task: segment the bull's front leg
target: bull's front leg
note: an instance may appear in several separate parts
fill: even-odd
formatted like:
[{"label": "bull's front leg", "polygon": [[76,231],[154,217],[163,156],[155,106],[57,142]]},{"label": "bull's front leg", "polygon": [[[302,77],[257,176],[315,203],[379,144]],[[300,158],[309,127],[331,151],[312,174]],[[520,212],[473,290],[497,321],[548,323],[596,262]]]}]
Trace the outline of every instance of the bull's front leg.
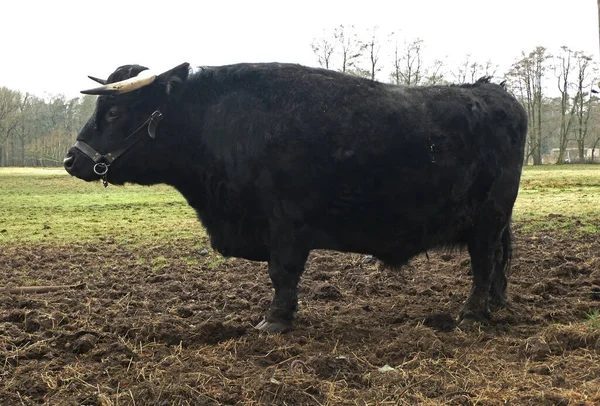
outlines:
[{"label": "bull's front leg", "polygon": [[265,317],[256,327],[257,329],[273,333],[283,333],[291,330],[294,314],[297,310],[298,304],[298,285],[302,274],[304,270],[309,251],[301,249],[293,245],[291,240],[285,247],[281,247],[281,242],[276,245],[279,247],[272,251],[268,266],[270,279],[271,279],[275,292],[273,300]]}]

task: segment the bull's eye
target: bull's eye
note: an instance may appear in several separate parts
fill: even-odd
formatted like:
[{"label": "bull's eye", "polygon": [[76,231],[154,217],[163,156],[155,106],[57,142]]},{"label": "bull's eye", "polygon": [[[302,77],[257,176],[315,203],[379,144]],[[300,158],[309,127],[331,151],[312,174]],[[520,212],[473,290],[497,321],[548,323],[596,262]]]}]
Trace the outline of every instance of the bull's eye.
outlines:
[{"label": "bull's eye", "polygon": [[117,108],[113,107],[112,109],[111,107],[107,113],[107,117],[108,121],[112,121],[118,117],[119,117],[119,111]]}]

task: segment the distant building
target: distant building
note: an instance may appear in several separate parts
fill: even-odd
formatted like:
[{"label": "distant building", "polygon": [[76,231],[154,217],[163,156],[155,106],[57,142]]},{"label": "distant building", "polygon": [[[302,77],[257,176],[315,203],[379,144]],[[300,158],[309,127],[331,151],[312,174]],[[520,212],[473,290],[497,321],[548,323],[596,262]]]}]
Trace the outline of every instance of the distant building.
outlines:
[{"label": "distant building", "polygon": [[[579,153],[578,148],[567,148],[565,154],[565,163],[573,163],[580,162]],[[542,161],[545,165],[545,163],[556,163],[559,153],[559,148],[553,148],[550,153],[542,156]],[[585,161],[590,161],[592,157],[592,148],[585,148],[584,151],[584,157],[583,157]],[[596,148],[594,155],[594,162],[600,162],[600,149]]]}]

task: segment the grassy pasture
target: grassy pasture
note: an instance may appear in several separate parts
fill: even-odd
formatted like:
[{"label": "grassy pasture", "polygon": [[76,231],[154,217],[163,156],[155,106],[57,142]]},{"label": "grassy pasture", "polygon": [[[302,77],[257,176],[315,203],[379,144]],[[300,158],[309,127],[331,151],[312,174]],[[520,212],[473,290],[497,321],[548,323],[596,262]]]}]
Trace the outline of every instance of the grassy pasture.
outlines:
[{"label": "grassy pasture", "polygon": [[152,187],[129,185],[122,187],[111,186],[106,189],[98,182],[87,183],[70,176],[62,169],[0,168],[0,191],[2,210],[0,214],[0,244],[11,242],[54,242],[59,243],[96,241],[100,238],[113,238],[116,242],[134,244],[172,237],[183,238],[196,238],[203,233],[193,211],[182,196],[170,187],[161,185]]},{"label": "grassy pasture", "polygon": [[537,220],[552,221],[547,219],[548,215],[554,215],[573,216],[592,221],[600,217],[600,165],[573,165],[553,166],[527,167],[523,172],[520,190],[515,209],[515,220]]}]

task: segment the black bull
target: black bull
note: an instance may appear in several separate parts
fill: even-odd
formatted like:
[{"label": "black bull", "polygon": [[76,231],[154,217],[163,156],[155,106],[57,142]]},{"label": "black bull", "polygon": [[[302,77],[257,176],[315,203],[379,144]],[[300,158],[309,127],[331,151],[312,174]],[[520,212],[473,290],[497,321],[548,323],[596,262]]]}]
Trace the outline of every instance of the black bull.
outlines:
[{"label": "black bull", "polygon": [[[418,254],[435,247],[467,247],[471,258],[473,288],[458,318],[465,323],[487,318],[489,305],[504,305],[512,244],[510,222],[521,174],[527,123],[525,110],[504,88],[484,78],[473,84],[453,86],[408,87],[385,84],[331,71],[288,64],[246,64],[202,68],[192,74],[187,63],[163,73],[136,90],[124,92],[105,87],[86,92],[100,95],[94,114],[76,138],[80,144],[69,151],[64,164],[69,173],[89,182],[102,178],[109,183],[171,184],[185,197],[210,235],[213,248],[224,255],[266,262],[275,292],[269,311],[257,328],[268,331],[287,331],[297,308],[297,287],[311,249],[325,249],[370,254],[395,267]],[[112,84],[136,76],[144,67],[129,65],[117,69],[104,83]],[[154,121],[158,111],[163,121]],[[111,160],[114,150],[120,158]]]}]

